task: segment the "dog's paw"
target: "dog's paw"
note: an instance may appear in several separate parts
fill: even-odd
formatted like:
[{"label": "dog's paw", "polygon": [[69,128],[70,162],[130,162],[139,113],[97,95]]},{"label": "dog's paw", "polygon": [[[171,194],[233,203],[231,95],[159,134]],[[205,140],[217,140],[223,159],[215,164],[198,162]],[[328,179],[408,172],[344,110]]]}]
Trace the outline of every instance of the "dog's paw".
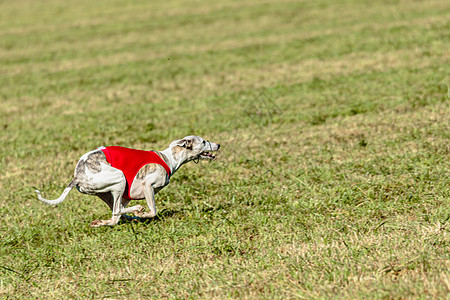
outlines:
[{"label": "dog's paw", "polygon": [[144,214],[145,214],[144,212],[145,208],[139,205],[139,207],[135,210],[132,212],[135,216],[140,217]]},{"label": "dog's paw", "polygon": [[152,212],[142,212],[137,216],[143,219],[147,219],[154,218],[156,215],[156,213]]},{"label": "dog's paw", "polygon": [[132,212],[136,217],[141,217],[141,216],[145,214],[143,213],[145,212],[136,210]]},{"label": "dog's paw", "polygon": [[106,225],[105,223],[107,222],[103,220],[97,220],[99,219],[92,221],[90,225],[90,227],[98,227]]}]

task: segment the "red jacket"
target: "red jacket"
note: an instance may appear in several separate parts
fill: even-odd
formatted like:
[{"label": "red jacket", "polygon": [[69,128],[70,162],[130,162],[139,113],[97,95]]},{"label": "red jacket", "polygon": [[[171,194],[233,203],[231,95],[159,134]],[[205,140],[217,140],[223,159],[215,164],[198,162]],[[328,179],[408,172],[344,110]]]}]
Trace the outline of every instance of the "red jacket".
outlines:
[{"label": "red jacket", "polygon": [[127,185],[123,197],[131,200],[130,191],[131,186],[134,179],[139,170],[146,164],[155,163],[163,166],[167,173],[170,178],[171,173],[170,169],[163,159],[154,151],[148,151],[131,149],[117,146],[112,146],[108,147],[99,147],[104,153],[108,162],[112,165],[111,166],[120,170],[124,173],[126,179]]}]

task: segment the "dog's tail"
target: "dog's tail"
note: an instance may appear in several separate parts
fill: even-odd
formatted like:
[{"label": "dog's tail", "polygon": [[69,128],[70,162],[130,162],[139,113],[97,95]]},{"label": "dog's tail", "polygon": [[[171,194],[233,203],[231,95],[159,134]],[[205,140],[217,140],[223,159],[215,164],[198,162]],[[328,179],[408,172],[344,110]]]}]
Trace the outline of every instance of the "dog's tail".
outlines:
[{"label": "dog's tail", "polygon": [[60,197],[54,200],[49,200],[42,197],[40,191],[36,189],[35,191],[39,200],[49,205],[57,205],[63,202],[69,193],[76,184],[74,179],[68,186],[67,186],[63,192]]}]

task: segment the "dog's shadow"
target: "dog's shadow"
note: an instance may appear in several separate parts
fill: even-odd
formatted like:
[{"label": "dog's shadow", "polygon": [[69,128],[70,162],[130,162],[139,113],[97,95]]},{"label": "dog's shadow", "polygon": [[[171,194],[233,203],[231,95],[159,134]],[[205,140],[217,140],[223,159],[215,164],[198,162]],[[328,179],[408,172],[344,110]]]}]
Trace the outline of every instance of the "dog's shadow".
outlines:
[{"label": "dog's shadow", "polygon": [[149,224],[151,223],[160,221],[166,218],[171,217],[181,212],[181,210],[166,209],[162,209],[155,217],[149,218],[145,218],[127,215],[122,215],[120,221],[118,222],[122,224],[127,223],[136,222],[145,224]]},{"label": "dog's shadow", "polygon": [[[183,212],[188,209],[181,209],[177,210],[173,209],[162,209],[154,218],[145,218],[127,215],[122,215],[122,216],[119,222],[120,224],[133,223],[133,222],[146,224],[150,224],[154,222],[158,222]],[[200,210],[204,213],[213,213],[225,209],[230,208],[231,204],[221,204],[216,207],[206,207]]]}]

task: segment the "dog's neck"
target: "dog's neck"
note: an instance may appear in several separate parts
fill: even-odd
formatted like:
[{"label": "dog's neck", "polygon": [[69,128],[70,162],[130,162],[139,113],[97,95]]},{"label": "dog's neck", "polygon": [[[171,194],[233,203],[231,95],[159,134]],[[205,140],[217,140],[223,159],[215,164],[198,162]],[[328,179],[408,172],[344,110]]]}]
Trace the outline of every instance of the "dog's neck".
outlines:
[{"label": "dog's neck", "polygon": [[164,155],[167,159],[166,164],[167,162],[167,164],[171,170],[171,174],[173,175],[185,162],[186,164],[186,160],[182,159],[178,159],[178,161],[174,156],[172,152],[172,150],[170,147],[162,151],[159,152]]}]

